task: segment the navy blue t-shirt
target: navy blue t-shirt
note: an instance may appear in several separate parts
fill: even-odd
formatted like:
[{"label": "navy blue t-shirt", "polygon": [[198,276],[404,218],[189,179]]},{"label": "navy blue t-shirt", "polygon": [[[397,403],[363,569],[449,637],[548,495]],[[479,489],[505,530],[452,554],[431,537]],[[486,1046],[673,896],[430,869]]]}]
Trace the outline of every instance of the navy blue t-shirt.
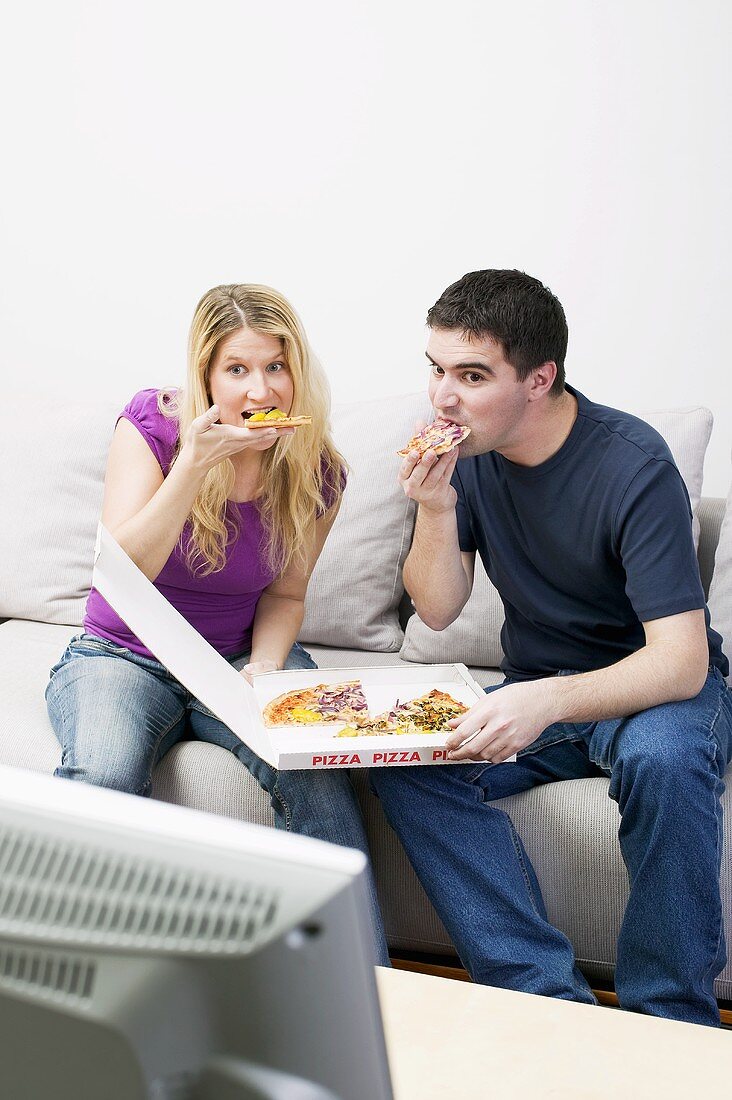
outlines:
[{"label": "navy blue t-shirt", "polygon": [[650,425],[626,413],[596,404],[568,386],[578,402],[578,416],[566,441],[556,454],[536,467],[516,466],[495,451],[458,461],[452,482],[458,493],[457,515],[460,546],[465,553],[477,551],[503,602],[506,618],[501,637],[505,657],[501,667],[508,676],[523,680],[557,673],[561,670],[591,671],[614,663],[645,645],[642,622],[705,608],[711,663],[729,674],[719,635],[710,627],[692,534],[690,503],[686,489],[666,442]]}]

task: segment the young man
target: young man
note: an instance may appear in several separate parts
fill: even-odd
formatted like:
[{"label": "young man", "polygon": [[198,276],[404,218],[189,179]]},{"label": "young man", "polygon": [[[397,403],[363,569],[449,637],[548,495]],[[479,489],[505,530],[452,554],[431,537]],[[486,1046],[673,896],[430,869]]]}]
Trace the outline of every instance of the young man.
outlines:
[{"label": "young man", "polygon": [[593,995],[576,967],[570,941],[549,923],[531,863],[507,814],[490,801],[554,780],[605,775],[621,812],[620,843],[632,887],[618,943],[615,983],[624,1008],[709,1025],[720,1023],[712,983],[726,962],[719,884],[723,775],[732,754],[732,694],[723,680],[728,671],[719,636],[711,629],[693,545],[689,497],[667,446],[655,429],[627,414],[595,404],[563,382],[568,330],[561,304],[540,282],[518,271],[487,270],[468,274],[448,288],[429,312],[430,399],[438,416],[472,429],[458,452],[407,456],[398,475],[405,494],[419,503],[414,541],[403,572],[406,586],[423,621],[442,630],[457,617],[470,595],[476,551],[505,604],[503,684],[458,720],[449,741],[454,765],[409,769],[374,769],[371,782],[473,980],[512,989],[592,1003]]}]

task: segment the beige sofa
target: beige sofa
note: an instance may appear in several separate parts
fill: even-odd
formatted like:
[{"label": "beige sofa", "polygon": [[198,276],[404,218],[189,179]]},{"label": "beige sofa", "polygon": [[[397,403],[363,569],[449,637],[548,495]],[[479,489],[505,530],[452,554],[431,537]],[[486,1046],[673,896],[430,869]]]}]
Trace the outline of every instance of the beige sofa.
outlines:
[{"label": "beige sofa", "polygon": [[[91,575],[95,528],[101,503],[104,462],[119,405],[106,401],[57,405],[27,417],[25,404],[6,405],[0,445],[0,479],[3,522],[0,537],[4,567],[0,585],[0,762],[50,773],[59,761],[59,749],[47,718],[43,694],[50,668],[80,624]],[[413,530],[414,510],[395,482],[398,461],[394,452],[411,433],[415,420],[429,411],[425,396],[416,394],[390,401],[386,417],[383,402],[343,405],[333,410],[335,440],[352,467],[343,507],[312,581],[301,639],[321,667],[441,661],[464,661],[483,686],[499,681],[501,604],[482,570],[478,570],[474,592],[458,622],[437,635],[411,614],[400,575]],[[595,981],[612,979],[616,939],[627,894],[627,880],[616,837],[618,814],[602,779],[553,784],[504,801],[523,837],[541,881],[550,917],[571,938],[583,970]],[[711,414],[703,408],[644,414],[667,437],[698,513],[700,565],[715,624],[732,648],[732,500],[701,499],[703,459],[711,428]],[[187,741],[174,748],[155,770],[154,797],[237,818],[271,825],[268,799],[233,755],[214,746]],[[366,773],[356,772],[356,780],[368,826],[389,941],[394,951],[446,956],[454,953],[448,937],[427,901],[368,787]],[[727,854],[722,872],[724,904],[732,944],[732,876]],[[732,962],[717,981],[718,998],[732,1001]],[[732,829],[732,813],[728,812],[727,841]],[[728,811],[732,810],[732,794],[724,796]]]}]

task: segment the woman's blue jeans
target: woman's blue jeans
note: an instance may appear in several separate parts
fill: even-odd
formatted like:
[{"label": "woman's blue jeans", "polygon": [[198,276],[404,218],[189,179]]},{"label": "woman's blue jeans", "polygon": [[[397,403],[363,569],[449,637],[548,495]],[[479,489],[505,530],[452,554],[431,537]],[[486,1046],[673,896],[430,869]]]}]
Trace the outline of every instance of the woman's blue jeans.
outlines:
[{"label": "woman's blue jeans", "polygon": [[[357,800],[347,771],[278,771],[256,755],[159,663],[92,635],[83,634],[73,639],[52,671],[46,694],[49,718],[62,748],[61,766],[54,772],[58,776],[144,796],[150,794],[153,768],[175,743],[190,737],[220,746],[235,754],[270,797],[277,827],[360,850],[368,856],[367,838]],[[376,944],[375,962],[384,965],[390,964],[372,875],[369,870],[371,904]],[[288,656],[285,669],[308,669],[318,667],[304,648],[296,643]],[[249,652],[226,659],[239,670],[249,661]]]},{"label": "woman's blue jeans", "polygon": [[584,724],[559,723],[548,727],[514,762],[373,769],[370,781],[470,975],[477,981],[506,988],[592,1003],[593,994],[577,968],[569,939],[549,923],[534,870],[508,814],[489,803],[550,781],[599,776],[610,777],[609,795],[618,805],[621,816],[619,840],[630,881],[630,895],[618,939],[615,985],[620,1003],[626,1009],[708,1025],[720,1024],[712,983],[727,962],[719,881],[722,846],[722,780],[732,752],[732,693],[717,670],[711,670],[702,691],[694,699],[657,706],[625,718]]}]

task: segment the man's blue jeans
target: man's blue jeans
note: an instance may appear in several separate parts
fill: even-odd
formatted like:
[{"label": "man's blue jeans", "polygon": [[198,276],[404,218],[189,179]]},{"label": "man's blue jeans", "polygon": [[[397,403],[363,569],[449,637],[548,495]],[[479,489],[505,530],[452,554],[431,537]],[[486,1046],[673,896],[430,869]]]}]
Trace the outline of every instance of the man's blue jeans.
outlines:
[{"label": "man's blue jeans", "polygon": [[[226,748],[238,757],[270,797],[277,827],[360,850],[368,856],[368,845],[358,804],[347,771],[278,771],[256,755],[159,663],[92,635],[83,634],[73,639],[52,671],[46,694],[49,717],[62,749],[61,766],[54,772],[58,776],[144,796],[150,794],[153,768],[175,743],[190,737]],[[383,926],[373,881],[370,874],[371,905],[376,941],[375,962],[389,965]],[[317,667],[307,651],[295,644],[284,667],[291,669]],[[239,670],[249,661],[249,652],[227,659]]]},{"label": "man's blue jeans", "polygon": [[712,985],[726,961],[719,879],[722,844],[722,780],[732,752],[732,693],[717,670],[711,670],[701,693],[691,700],[661,705],[622,719],[583,724],[553,724],[513,762],[373,769],[372,785],[471,977],[486,984],[590,1003],[595,999],[575,963],[570,941],[548,922],[536,875],[509,816],[490,802],[551,781],[598,776],[610,778],[609,794],[621,812],[619,839],[630,880],[630,895],[618,940],[615,984],[620,1003],[625,1009],[710,1025],[720,1023]]}]

